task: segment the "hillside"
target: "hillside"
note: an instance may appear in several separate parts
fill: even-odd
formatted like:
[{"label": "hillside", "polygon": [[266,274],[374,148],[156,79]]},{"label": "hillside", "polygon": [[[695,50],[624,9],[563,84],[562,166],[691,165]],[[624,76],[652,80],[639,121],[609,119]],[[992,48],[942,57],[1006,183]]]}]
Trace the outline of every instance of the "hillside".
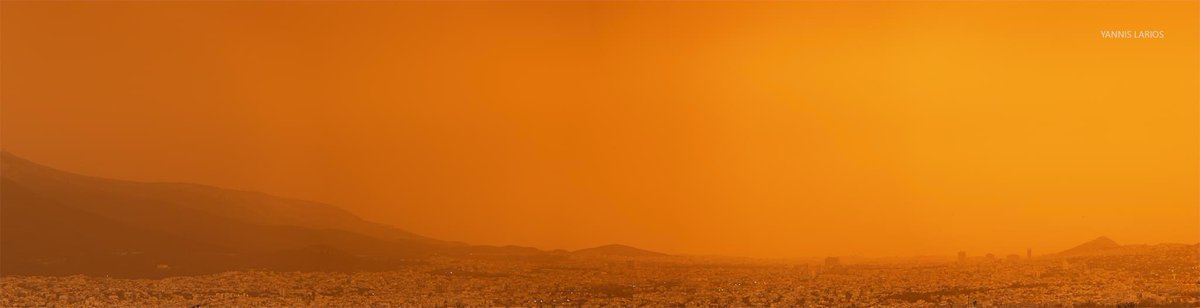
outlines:
[{"label": "hillside", "polygon": [[572,255],[579,256],[608,256],[631,257],[652,257],[669,256],[665,254],[624,245],[615,245],[607,245],[590,248],[582,249],[571,252]]},{"label": "hillside", "polygon": [[1106,236],[1102,236],[1058,253],[1056,254],[1059,256],[1070,256],[1089,255],[1101,253],[1119,248],[1122,246]]},{"label": "hillside", "polygon": [[[376,263],[424,256],[439,252],[454,253],[468,246],[430,239],[395,228],[366,221],[344,210],[325,204],[281,198],[259,193],[223,189],[193,184],[132,182],[84,176],[52,169],[4,152],[0,161],[0,198],[0,240],[4,248],[0,255],[4,274],[86,274],[122,276],[156,276],[199,273],[244,268],[273,268],[280,264],[318,264],[317,269],[337,270],[378,267]],[[306,262],[305,258],[326,258],[332,255],[342,256],[325,262]]]}]

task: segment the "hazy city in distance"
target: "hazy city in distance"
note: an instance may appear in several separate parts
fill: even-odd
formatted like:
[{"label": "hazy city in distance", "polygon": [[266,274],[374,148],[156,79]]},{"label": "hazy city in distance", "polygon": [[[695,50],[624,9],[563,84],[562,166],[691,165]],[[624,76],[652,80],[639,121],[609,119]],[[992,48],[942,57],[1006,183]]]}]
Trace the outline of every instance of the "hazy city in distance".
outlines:
[{"label": "hazy city in distance", "polygon": [[1128,305],[1192,307],[1200,304],[1200,244],[1121,245],[1104,236],[1055,253],[996,256],[958,252],[956,260],[940,257],[884,258],[827,257],[816,259],[761,259],[724,256],[670,255],[623,245],[609,245],[572,251],[513,246],[482,246],[436,240],[367,221],[328,205],[192,184],[132,182],[84,176],[57,170],[3,152],[0,194],[0,239],[5,247],[0,253],[0,305],[5,306],[408,306],[677,305],[700,306],[857,306]]},{"label": "hazy city in distance", "polygon": [[0,307],[552,307],[1200,307],[1200,27],[1198,1],[175,1],[0,1],[0,5]]}]

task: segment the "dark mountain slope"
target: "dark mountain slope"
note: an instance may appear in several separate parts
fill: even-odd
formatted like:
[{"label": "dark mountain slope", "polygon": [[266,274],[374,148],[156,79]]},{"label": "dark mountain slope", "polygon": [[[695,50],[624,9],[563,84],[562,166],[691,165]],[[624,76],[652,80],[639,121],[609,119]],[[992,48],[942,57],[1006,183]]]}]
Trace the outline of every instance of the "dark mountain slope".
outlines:
[{"label": "dark mountain slope", "polygon": [[1058,256],[1069,256],[1088,255],[1101,253],[1122,247],[1111,239],[1102,236],[1061,252],[1057,253]]},{"label": "dark mountain slope", "polygon": [[[389,226],[366,221],[342,209],[326,204],[277,197],[255,192],[222,189],[203,185],[176,183],[149,183],[106,179],[80,175],[57,170],[28,161],[6,152],[0,152],[0,175],[47,197],[74,204],[84,200],[91,209],[110,211],[143,210],[147,207],[168,207],[193,210],[255,224],[300,226],[317,229],[338,229],[385,239],[433,240]],[[122,203],[100,202],[115,196],[122,198]],[[112,213],[116,215],[124,215],[129,213]]]},{"label": "dark mountain slope", "polygon": [[607,245],[578,250],[570,253],[573,255],[582,256],[609,256],[632,257],[650,257],[669,256],[666,254],[623,245],[617,245]]},{"label": "dark mountain slope", "polygon": [[427,256],[437,253],[451,253],[468,246],[437,241],[364,221],[346,212],[328,205],[277,198],[255,193],[222,190],[198,185],[143,183],[101,179],[76,175],[47,168],[4,153],[0,175],[0,244],[4,248],[0,252],[0,274],[10,275],[35,274],[88,274],[139,277],[197,273],[248,268],[302,268],[312,270],[348,270],[387,267],[390,261]]}]

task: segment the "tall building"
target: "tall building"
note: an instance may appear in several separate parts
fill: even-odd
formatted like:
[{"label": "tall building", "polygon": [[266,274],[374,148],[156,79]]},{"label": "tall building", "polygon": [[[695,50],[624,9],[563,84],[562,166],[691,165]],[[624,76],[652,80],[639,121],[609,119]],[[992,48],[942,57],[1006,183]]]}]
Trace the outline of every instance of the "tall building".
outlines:
[{"label": "tall building", "polygon": [[1027,259],[1032,259],[1032,257],[1031,248],[1027,248]]},{"label": "tall building", "polygon": [[965,263],[967,258],[966,253],[965,251],[959,251],[958,254],[958,262],[963,263]]}]

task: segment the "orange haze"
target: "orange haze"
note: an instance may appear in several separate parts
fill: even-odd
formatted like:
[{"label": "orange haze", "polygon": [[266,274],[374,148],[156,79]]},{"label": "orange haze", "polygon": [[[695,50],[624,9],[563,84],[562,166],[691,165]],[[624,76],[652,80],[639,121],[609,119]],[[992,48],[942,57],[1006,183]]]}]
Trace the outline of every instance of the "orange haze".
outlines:
[{"label": "orange haze", "polygon": [[[653,2],[649,3],[543,2],[4,2],[2,13],[3,148],[29,159],[82,174],[145,181],[192,182],[333,203],[368,218],[439,239],[573,249],[616,242],[671,253],[763,256],[898,255],[973,253],[1050,253],[1104,234],[1122,243],[1198,242],[1200,146],[1198,2],[900,2]],[[1100,30],[1162,30],[1163,39],[1103,39]]]}]

